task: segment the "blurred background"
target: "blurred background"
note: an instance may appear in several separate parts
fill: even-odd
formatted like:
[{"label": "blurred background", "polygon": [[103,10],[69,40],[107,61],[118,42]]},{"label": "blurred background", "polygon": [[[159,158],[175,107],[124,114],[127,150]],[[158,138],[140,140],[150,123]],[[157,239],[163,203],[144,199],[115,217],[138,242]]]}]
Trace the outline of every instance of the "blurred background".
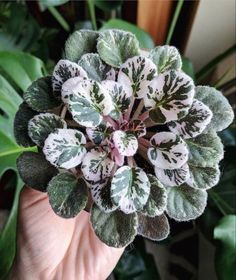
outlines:
[{"label": "blurred background", "polygon": [[[102,0],[73,1],[63,0],[50,0],[20,1],[0,1],[0,8],[0,280],[6,278],[15,256],[16,222],[19,193],[23,185],[16,171],[15,160],[24,149],[16,144],[13,134],[13,122],[15,113],[22,100],[22,94],[34,79],[51,72],[55,64],[62,56],[64,44],[70,33],[80,28],[100,30],[111,28],[119,28],[135,33],[142,48],[148,49],[156,45],[170,44],[178,48],[182,56],[183,70],[194,79],[196,84],[205,84],[213,86],[222,91],[236,110],[236,33],[235,0],[203,0],[199,1],[145,0],[122,1]],[[236,132],[235,123],[219,134],[225,146],[225,157],[221,164],[221,179],[218,186],[209,191],[208,205],[204,214],[197,220],[185,223],[177,223],[171,220],[171,233],[168,239],[158,243],[145,240],[139,236],[126,250],[109,280],[186,280],[190,279],[207,280],[223,279],[230,280],[236,279]]]}]

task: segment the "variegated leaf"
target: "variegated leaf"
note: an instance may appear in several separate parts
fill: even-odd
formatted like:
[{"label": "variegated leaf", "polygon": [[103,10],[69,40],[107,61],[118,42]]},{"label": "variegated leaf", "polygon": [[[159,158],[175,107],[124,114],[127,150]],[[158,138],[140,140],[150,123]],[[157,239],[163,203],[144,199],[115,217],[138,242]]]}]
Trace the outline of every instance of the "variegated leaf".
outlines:
[{"label": "variegated leaf", "polygon": [[159,168],[166,169],[178,169],[186,163],[188,159],[188,151],[187,146],[180,136],[174,134],[170,132],[161,132],[155,134],[150,140],[151,147],[149,148],[147,153],[149,159],[153,165]]},{"label": "variegated leaf", "polygon": [[136,137],[131,133],[128,133],[124,131],[118,130],[114,132],[112,138],[115,146],[121,155],[126,156],[132,156],[137,152],[138,146],[138,141]]},{"label": "variegated leaf", "polygon": [[128,87],[132,88],[133,93],[135,97],[139,98],[143,98],[147,94],[149,85],[151,84],[151,82],[156,74],[157,74],[156,67],[153,62],[149,59],[145,57],[141,56],[136,56],[129,59],[123,64],[121,65],[118,76],[118,82],[127,86]]},{"label": "variegated leaf", "polygon": [[150,194],[148,199],[147,202],[144,207],[141,211],[142,214],[152,217],[154,217],[162,214],[166,208],[167,200],[167,194],[165,189],[161,182],[154,176],[150,174],[148,174],[148,178],[150,182],[151,187],[150,190]]},{"label": "variegated leaf", "polygon": [[81,56],[87,53],[91,53],[96,52],[96,47],[98,35],[99,33],[95,31],[91,30],[78,30],[80,31],[76,31],[70,35],[65,44],[65,58],[71,61],[76,62],[81,58]]},{"label": "variegated leaf", "polygon": [[119,119],[119,118],[123,112],[129,108],[131,95],[132,95],[132,91],[127,87],[125,87],[121,84],[117,82],[109,80],[107,80],[102,82],[102,86],[108,91],[112,98],[114,106],[115,107],[113,111],[111,111],[110,116],[114,119]]},{"label": "variegated leaf", "polygon": [[150,51],[149,57],[154,63],[157,67],[158,73],[162,73],[169,70],[181,70],[182,66],[182,60],[180,55],[178,51],[175,47],[166,45],[162,46],[160,46],[156,47]]},{"label": "variegated leaf", "polygon": [[62,101],[66,104],[68,104],[70,95],[73,94],[74,87],[75,89],[81,81],[82,82],[85,78],[78,76],[79,77],[74,77],[69,79],[65,82],[63,84],[61,90],[61,97]]},{"label": "variegated leaf", "polygon": [[194,84],[191,78],[185,74],[181,71],[172,70],[163,73],[154,78],[149,88],[147,95],[144,96],[144,103],[146,108],[150,110],[149,115],[153,122],[158,123],[165,123],[172,120],[177,120],[183,118],[188,112],[191,106],[193,101],[194,91]]},{"label": "variegated leaf", "polygon": [[89,139],[93,142],[98,145],[107,137],[110,135],[113,130],[107,123],[103,122],[101,122],[100,125],[94,128],[86,128],[86,133]]},{"label": "variegated leaf", "polygon": [[129,244],[133,241],[137,233],[138,222],[136,213],[126,214],[119,210],[114,211],[109,213],[105,213],[105,212],[99,209],[99,207],[93,204],[91,212],[91,223],[94,230],[99,239],[107,245],[109,246],[118,248],[127,246]]},{"label": "variegated leaf", "polygon": [[212,167],[219,163],[219,161],[223,159],[224,152],[223,147],[223,145],[220,138],[219,138],[215,132],[210,132],[212,133],[204,133],[200,135],[195,138],[190,139],[186,139],[186,142],[188,146],[189,152],[189,160],[188,162],[190,165],[204,167]]},{"label": "variegated leaf", "polygon": [[142,137],[146,135],[146,127],[143,121],[136,119],[132,121],[129,121],[127,127],[127,128],[130,133],[132,133],[138,138]]},{"label": "variegated leaf", "polygon": [[73,117],[73,119],[81,125],[87,127],[96,127],[102,122],[103,116],[109,115],[109,114],[114,108],[111,96],[109,94],[98,82],[91,80],[84,80],[73,87],[72,92],[69,96],[68,105],[69,110]]},{"label": "variegated leaf", "polygon": [[107,179],[104,180],[99,182],[91,185],[90,187],[91,193],[93,200],[100,209],[102,211],[106,213],[108,213],[112,212],[118,208],[118,206],[114,205],[114,204],[111,199],[111,184],[109,180]]},{"label": "variegated leaf", "polygon": [[60,96],[63,83],[67,81],[69,79],[75,77],[87,78],[87,75],[83,68],[81,67],[76,63],[69,61],[70,60],[61,59],[56,65],[53,71],[52,79],[52,83],[53,91],[56,92],[57,95]]},{"label": "variegated leaf", "polygon": [[111,197],[115,205],[118,205],[123,212],[127,214],[132,213],[143,208],[147,201],[149,196],[150,190],[150,183],[148,178],[146,174],[142,169],[137,167],[133,168],[127,166],[123,166],[117,170],[112,180],[111,185]]},{"label": "variegated leaf", "polygon": [[51,83],[51,76],[45,76],[34,81],[27,89],[24,93],[23,96],[24,99],[30,108],[38,112],[45,112],[58,106],[62,103],[54,96],[52,87]]},{"label": "variegated leaf", "polygon": [[167,210],[166,210],[169,217],[175,219],[173,220],[182,221],[188,221],[194,219],[198,217],[203,213],[207,203],[207,191],[203,190],[194,189],[185,184],[181,186],[170,188],[168,188]]},{"label": "variegated leaf", "polygon": [[209,107],[213,114],[213,115],[212,119],[210,123],[207,127],[207,130],[210,130],[221,131],[227,127],[231,124],[234,118],[234,113],[232,108],[229,102],[225,96],[219,91],[212,87],[204,86],[198,86],[197,85],[196,90],[195,98],[203,102],[203,103]]},{"label": "variegated leaf", "polygon": [[101,82],[101,81],[106,79],[106,75],[107,73],[111,68],[111,67],[105,64],[100,58],[98,54],[92,53],[87,53],[82,56],[78,63],[86,72],[89,78],[96,81]]},{"label": "variegated leaf", "polygon": [[118,74],[118,71],[113,68],[112,68],[106,73],[106,77],[105,80],[109,80],[116,81],[116,78]]},{"label": "variegated leaf", "polygon": [[118,68],[122,64],[129,58],[138,55],[140,50],[138,41],[134,34],[120,30],[111,29],[100,32],[97,45],[97,49],[100,56],[102,60],[106,62],[107,64]]},{"label": "variegated leaf", "polygon": [[113,161],[108,157],[108,153],[106,151],[97,149],[93,149],[85,155],[82,162],[81,169],[86,180],[94,182],[98,182],[106,178],[111,176],[111,173],[114,166],[114,161]]},{"label": "variegated leaf", "polygon": [[63,172],[52,178],[48,185],[47,190],[48,195],[50,204],[54,212],[58,215],[64,218],[72,218],[78,215],[79,212],[84,209],[87,203],[88,198],[87,187],[85,181],[81,178],[76,178],[72,173],[68,172]]},{"label": "variegated leaf", "polygon": [[50,164],[45,158],[45,157],[42,153],[38,153],[27,151],[28,152],[23,152],[17,159],[16,165],[20,176],[24,183],[28,186],[39,191],[45,192],[47,187],[48,182],[50,181],[53,176],[57,175],[58,171],[58,169]]},{"label": "variegated leaf", "polygon": [[35,116],[31,119],[30,120],[28,124],[28,133],[33,142],[39,146],[43,146],[46,139],[51,132],[58,128],[66,128],[67,126],[66,122],[58,116],[52,113],[42,113],[40,114]]},{"label": "variegated leaf", "polygon": [[140,235],[151,240],[155,241],[159,241],[165,239],[169,235],[170,229],[169,223],[167,218],[164,214],[157,216],[153,217],[145,216],[147,215],[138,214],[138,235]]},{"label": "variegated leaf", "polygon": [[72,129],[56,129],[52,134],[51,132],[45,141],[43,151],[47,160],[52,164],[59,167],[63,168],[68,169],[75,167],[80,164],[83,158],[86,153],[85,144],[86,144],[86,140],[84,136],[80,131]]},{"label": "variegated leaf", "polygon": [[213,167],[206,167],[196,166],[190,165],[190,177],[187,181],[186,183],[191,187],[198,189],[209,189],[215,186],[219,182],[220,178],[220,173],[219,166],[217,165]]},{"label": "variegated leaf", "polygon": [[163,169],[156,167],[155,168],[155,173],[158,179],[166,186],[172,187],[174,186],[178,186],[182,184],[187,181],[190,175],[189,171],[189,167],[187,163],[186,162],[183,166],[177,169]]},{"label": "variegated leaf", "polygon": [[192,106],[189,111],[187,115],[183,118],[177,121],[173,121],[169,123],[168,124],[169,129],[173,132],[180,135],[181,136],[186,139],[191,138],[193,138],[202,133],[203,131],[207,126],[210,122],[212,117],[212,113],[209,108],[200,101],[194,99]]}]

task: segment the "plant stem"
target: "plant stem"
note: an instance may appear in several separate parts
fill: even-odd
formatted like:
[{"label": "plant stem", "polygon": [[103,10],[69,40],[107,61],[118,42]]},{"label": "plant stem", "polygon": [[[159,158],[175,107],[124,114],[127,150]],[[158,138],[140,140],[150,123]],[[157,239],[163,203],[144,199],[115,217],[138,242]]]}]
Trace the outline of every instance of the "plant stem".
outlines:
[{"label": "plant stem", "polygon": [[173,18],[171,22],[171,23],[168,33],[166,41],[166,43],[164,44],[168,45],[170,44],[174,31],[176,24],[182,8],[184,1],[185,0],[179,0],[176,7]]},{"label": "plant stem", "polygon": [[149,147],[150,146],[150,142],[148,140],[141,137],[141,138],[138,139],[139,143],[140,144],[144,146],[145,147]]},{"label": "plant stem", "polygon": [[104,121],[109,123],[113,128],[118,129],[118,125],[111,117],[107,116],[103,116],[103,119]]},{"label": "plant stem", "polygon": [[134,157],[130,156],[128,157],[127,158],[127,162],[130,168],[131,166],[131,169],[134,165],[133,158]]},{"label": "plant stem", "polygon": [[127,111],[124,116],[125,121],[126,119],[128,122],[132,111],[135,99],[133,96],[131,99],[131,102]]},{"label": "plant stem", "polygon": [[146,111],[141,115],[140,114],[139,119],[142,121],[146,120],[149,116],[149,113],[150,112]]},{"label": "plant stem", "polygon": [[95,8],[93,0],[89,0],[87,1],[89,8],[90,16],[92,23],[93,28],[96,32],[97,28],[96,17],[95,12]]},{"label": "plant stem", "polygon": [[48,9],[50,12],[61,26],[62,26],[64,30],[68,32],[70,31],[70,27],[69,25],[58,11],[55,7],[51,6],[49,6]]},{"label": "plant stem", "polygon": [[138,118],[140,114],[142,111],[144,104],[144,103],[143,99],[142,99],[139,104],[136,110],[133,115],[132,120],[132,121]]},{"label": "plant stem", "polygon": [[66,114],[67,110],[67,106],[63,106],[62,111],[61,109],[60,117],[63,119],[65,119]]}]

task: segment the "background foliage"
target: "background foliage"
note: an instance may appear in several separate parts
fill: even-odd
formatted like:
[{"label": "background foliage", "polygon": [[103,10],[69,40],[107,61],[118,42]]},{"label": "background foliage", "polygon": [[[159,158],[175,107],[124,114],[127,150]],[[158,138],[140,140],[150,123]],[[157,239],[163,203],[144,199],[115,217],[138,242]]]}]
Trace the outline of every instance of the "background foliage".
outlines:
[{"label": "background foliage", "polygon": [[[23,184],[16,171],[15,160],[23,150],[34,150],[35,148],[22,148],[16,144],[13,133],[13,126],[14,116],[19,105],[22,101],[22,94],[32,81],[50,72],[54,64],[61,56],[65,40],[72,31],[80,28],[104,30],[110,28],[118,28],[132,32],[136,35],[142,48],[152,48],[154,43],[150,35],[133,24],[122,20],[122,9],[123,1],[90,0],[77,2],[65,0],[41,0],[37,2],[13,2],[9,1],[0,3],[0,179],[0,209],[8,209],[8,217],[0,233],[0,279],[5,279],[13,263],[16,246],[16,222],[19,194]],[[160,274],[173,275],[178,279],[194,279],[198,276],[199,261],[203,256],[199,255],[202,238],[206,239],[215,249],[215,269],[218,279],[231,279],[232,275],[236,275],[236,243],[235,239],[236,217],[236,131],[234,126],[222,132],[220,136],[225,145],[225,157],[221,164],[222,175],[219,185],[209,192],[209,199],[206,211],[196,222],[183,223],[179,224],[171,221],[173,230],[168,240],[155,244],[145,242],[143,238],[137,237],[132,246],[128,247],[113,273],[113,277],[118,280],[133,279],[137,280],[154,279],[161,279]],[[195,80],[197,85],[216,68],[217,64],[235,51],[235,45],[218,56],[197,73],[194,72],[192,62],[183,56],[183,70]],[[166,39],[166,43],[171,43],[171,39],[175,31],[175,26],[183,4],[182,0],[177,3]],[[161,258],[167,259],[164,269],[168,271],[163,274],[163,267],[159,266],[147,249],[152,244]],[[224,92],[231,89],[236,84],[230,81],[226,84],[222,83],[223,77],[218,88]],[[77,14],[78,9],[83,10],[82,16]]]}]

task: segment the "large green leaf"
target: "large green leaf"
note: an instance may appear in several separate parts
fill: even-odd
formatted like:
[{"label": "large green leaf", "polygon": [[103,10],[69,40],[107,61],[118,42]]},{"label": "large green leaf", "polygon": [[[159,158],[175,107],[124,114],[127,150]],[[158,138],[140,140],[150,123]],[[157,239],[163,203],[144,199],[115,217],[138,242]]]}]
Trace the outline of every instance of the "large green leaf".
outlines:
[{"label": "large green leaf", "polygon": [[[147,33],[142,29],[138,27],[137,26],[123,20],[117,19],[112,19],[105,23],[104,24],[100,30],[111,29],[119,29],[133,33],[137,38],[140,44],[140,46],[141,48],[150,49],[154,47],[154,42],[150,35]],[[96,0],[95,3],[97,2]]]},{"label": "large green leaf", "polygon": [[214,238],[220,241],[220,245],[217,249],[215,257],[215,266],[218,277],[219,280],[229,280],[236,275],[236,215],[227,215],[220,220],[214,230]]}]

